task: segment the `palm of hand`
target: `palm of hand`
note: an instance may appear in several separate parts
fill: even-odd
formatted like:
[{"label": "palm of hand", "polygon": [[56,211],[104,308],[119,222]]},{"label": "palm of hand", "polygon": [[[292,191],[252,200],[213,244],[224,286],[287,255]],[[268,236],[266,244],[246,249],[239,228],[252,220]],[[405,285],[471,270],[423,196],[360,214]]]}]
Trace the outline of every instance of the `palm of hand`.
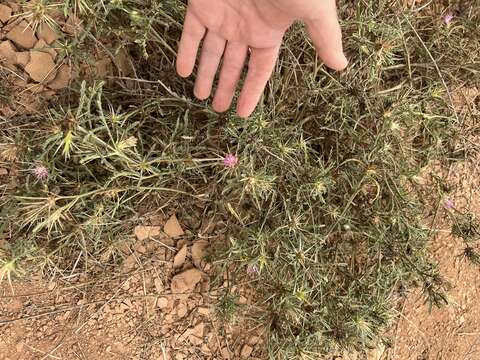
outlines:
[{"label": "palm of hand", "polygon": [[[223,63],[213,106],[216,111],[226,111],[230,106],[248,54],[250,49],[249,69],[237,106],[237,113],[244,118],[252,113],[259,100],[274,68],[284,33],[297,17],[306,20],[312,38],[325,62],[335,68],[343,68],[346,64],[341,47],[341,36],[336,17],[335,6],[317,6],[317,0],[301,0],[292,4],[291,0],[237,0],[190,0],[185,21],[184,30],[178,51],[177,70],[180,75],[186,77],[190,75],[194,67],[198,49],[203,38],[203,43],[194,93],[200,100],[210,97],[214,79],[223,55]],[[322,11],[326,9],[325,15],[332,16],[333,9],[333,20],[326,17],[320,20],[310,19],[306,14],[313,11],[313,6],[317,11],[313,13],[322,18]],[[321,32],[327,30],[334,31],[335,42],[329,44],[331,36]],[[331,0],[321,0],[332,5]]]}]

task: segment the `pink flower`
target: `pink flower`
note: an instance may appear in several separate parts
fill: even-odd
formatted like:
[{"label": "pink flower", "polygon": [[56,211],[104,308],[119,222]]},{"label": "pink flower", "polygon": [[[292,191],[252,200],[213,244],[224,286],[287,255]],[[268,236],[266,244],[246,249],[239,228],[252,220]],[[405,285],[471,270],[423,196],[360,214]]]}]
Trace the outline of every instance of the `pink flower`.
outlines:
[{"label": "pink flower", "polygon": [[444,204],[444,206],[445,208],[451,210],[449,209],[453,209],[455,205],[454,206],[454,201],[451,199],[447,199]]},{"label": "pink flower", "polygon": [[259,271],[258,266],[255,264],[249,264],[247,267],[246,271],[249,276],[254,276],[258,275]]},{"label": "pink flower", "polygon": [[447,14],[443,16],[443,20],[446,25],[449,25],[452,21],[454,19],[454,15],[450,13]]},{"label": "pink flower", "polygon": [[231,154],[229,154],[224,158],[223,162],[225,167],[228,168],[232,168],[236,167],[238,163],[238,159],[235,155]]},{"label": "pink flower", "polygon": [[32,171],[33,174],[37,179],[42,181],[47,179],[49,175],[49,171],[48,170],[45,166],[41,165],[37,165]]}]

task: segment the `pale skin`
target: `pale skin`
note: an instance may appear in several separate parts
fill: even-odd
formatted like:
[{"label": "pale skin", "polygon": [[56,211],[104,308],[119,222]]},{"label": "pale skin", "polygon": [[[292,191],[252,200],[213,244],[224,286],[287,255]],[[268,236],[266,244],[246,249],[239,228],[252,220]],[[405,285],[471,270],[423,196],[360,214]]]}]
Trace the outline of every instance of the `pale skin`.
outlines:
[{"label": "pale skin", "polygon": [[224,112],[230,108],[236,90],[244,67],[248,61],[248,71],[237,104],[237,112],[240,117],[248,117],[254,111],[273,72],[285,32],[297,20],[303,22],[320,57],[327,66],[335,70],[343,70],[348,63],[343,51],[341,30],[339,25],[335,0],[189,0],[182,37],[179,46],[176,66],[178,74],[183,77],[192,75],[198,54],[199,58],[197,75],[194,91],[195,96],[202,101],[209,98],[212,91],[215,76],[219,70],[219,78],[213,102],[213,109],[218,112]]}]

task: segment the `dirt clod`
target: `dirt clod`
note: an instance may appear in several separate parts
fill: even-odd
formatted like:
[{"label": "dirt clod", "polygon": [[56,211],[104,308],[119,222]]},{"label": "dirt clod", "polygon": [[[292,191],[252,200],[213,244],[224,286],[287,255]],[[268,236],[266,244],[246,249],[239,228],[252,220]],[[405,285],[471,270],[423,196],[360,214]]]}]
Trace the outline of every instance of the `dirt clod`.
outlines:
[{"label": "dirt clod", "polygon": [[136,226],[134,232],[136,237],[139,241],[143,241],[153,237],[159,236],[160,234],[161,228],[158,226],[148,226],[138,225],[140,226]]},{"label": "dirt clod", "polygon": [[65,64],[62,64],[57,71],[57,74],[54,80],[51,81],[48,85],[49,88],[56,90],[64,89],[68,86],[71,79],[71,67]]},{"label": "dirt clod", "polygon": [[207,249],[209,245],[208,241],[204,240],[199,240],[194,243],[191,250],[192,254],[192,259],[195,266],[200,267],[202,261],[205,256],[206,250]]},{"label": "dirt clod", "polygon": [[180,268],[185,264],[187,253],[187,247],[188,246],[184,245],[183,246],[174,257],[173,267],[176,268]]},{"label": "dirt clod", "polygon": [[32,79],[38,82],[47,82],[51,81],[55,78],[56,74],[55,69],[55,64],[50,54],[38,51],[31,51],[30,56],[30,60],[26,67],[25,66],[25,71],[29,74]]},{"label": "dirt clod", "polygon": [[177,215],[172,215],[166,223],[164,227],[164,232],[169,236],[174,238],[177,237],[184,235],[184,232],[176,216]]},{"label": "dirt clod", "polygon": [[7,33],[6,38],[12,41],[17,45],[28,50],[34,47],[38,40],[35,35],[32,29],[26,21],[22,21],[15,26]]},{"label": "dirt clod", "polygon": [[250,345],[246,344],[242,347],[242,349],[240,355],[241,358],[244,359],[248,359],[252,353],[253,352],[253,348]]},{"label": "dirt clod", "polygon": [[30,53],[27,51],[23,51],[25,52],[16,52],[15,57],[15,62],[18,66],[19,65],[24,68],[28,63],[30,60]]},{"label": "dirt clod", "polygon": [[55,49],[47,44],[44,40],[41,39],[35,44],[34,49],[41,51],[46,52],[50,54],[52,57],[54,61],[56,59],[57,53]]},{"label": "dirt clod", "polygon": [[41,24],[37,30],[37,34],[38,38],[44,41],[49,45],[60,38],[57,32],[50,27],[50,25],[46,24]]},{"label": "dirt clod", "polygon": [[0,21],[6,24],[11,17],[12,15],[12,9],[6,5],[0,4]]},{"label": "dirt clod", "polygon": [[168,307],[168,299],[163,297],[157,299],[157,307],[161,309],[164,309]]},{"label": "dirt clod", "polygon": [[202,278],[202,272],[197,269],[189,269],[185,271],[174,276],[171,283],[171,289],[173,293],[185,293],[193,291]]},{"label": "dirt clod", "polygon": [[0,61],[1,61],[7,65],[13,65],[15,62],[16,58],[15,54],[16,50],[10,41],[7,40],[0,43]]}]

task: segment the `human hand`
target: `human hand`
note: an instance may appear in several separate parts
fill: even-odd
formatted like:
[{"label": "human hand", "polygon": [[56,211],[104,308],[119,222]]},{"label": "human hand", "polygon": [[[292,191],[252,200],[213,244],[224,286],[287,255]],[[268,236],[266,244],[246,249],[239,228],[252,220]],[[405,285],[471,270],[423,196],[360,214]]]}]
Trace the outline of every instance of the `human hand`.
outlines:
[{"label": "human hand", "polygon": [[197,98],[204,100],[210,96],[215,76],[223,58],[217,90],[213,102],[214,111],[225,112],[230,106],[248,55],[250,56],[246,78],[237,105],[237,112],[240,117],[248,117],[254,110],[274,69],[283,37],[287,29],[298,19],[304,22],[319,55],[326,65],[336,70],[343,70],[348,63],[343,53],[341,30],[338,21],[335,0],[189,0],[182,37],[179,46],[176,66],[178,74],[183,77],[189,77],[193,71],[200,43],[203,41],[194,93]]}]

